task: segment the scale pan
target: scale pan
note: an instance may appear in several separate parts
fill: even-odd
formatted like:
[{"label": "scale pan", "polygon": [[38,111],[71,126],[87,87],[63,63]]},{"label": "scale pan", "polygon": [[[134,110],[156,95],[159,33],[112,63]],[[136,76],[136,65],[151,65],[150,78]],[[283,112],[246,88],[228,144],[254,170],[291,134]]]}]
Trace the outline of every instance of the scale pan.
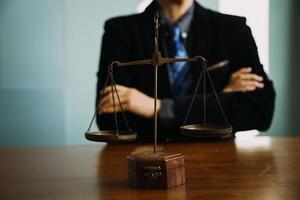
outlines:
[{"label": "scale pan", "polygon": [[117,135],[115,130],[103,130],[105,131],[90,132],[86,132],[85,135],[86,139],[92,141],[99,142],[118,143],[124,143],[131,142],[135,141],[137,137],[137,133],[133,131],[129,130],[119,130]]},{"label": "scale pan", "polygon": [[198,138],[218,138],[228,136],[232,133],[232,126],[225,124],[193,124],[189,125],[181,126],[181,133],[186,136]]}]

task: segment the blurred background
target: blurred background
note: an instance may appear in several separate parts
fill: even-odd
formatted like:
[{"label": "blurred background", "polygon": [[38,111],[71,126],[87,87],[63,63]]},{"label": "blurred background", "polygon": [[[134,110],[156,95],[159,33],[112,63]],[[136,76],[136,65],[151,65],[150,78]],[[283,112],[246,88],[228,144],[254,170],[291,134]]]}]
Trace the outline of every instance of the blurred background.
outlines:
[{"label": "blurred background", "polygon": [[[62,146],[93,144],[84,140],[84,133],[94,112],[96,85],[96,73],[98,68],[101,40],[103,32],[103,25],[106,19],[115,16],[141,12],[152,0],[130,0],[122,1],[100,0],[0,0],[0,147]],[[269,131],[260,134],[274,136],[300,135],[300,122],[298,117],[300,112],[300,95],[299,91],[300,83],[300,63],[297,57],[300,49],[299,34],[299,0],[198,0],[202,5],[208,8],[222,12],[236,15],[247,16],[247,24],[251,27],[258,46],[261,60],[274,83],[277,94],[275,115],[272,126]]]}]

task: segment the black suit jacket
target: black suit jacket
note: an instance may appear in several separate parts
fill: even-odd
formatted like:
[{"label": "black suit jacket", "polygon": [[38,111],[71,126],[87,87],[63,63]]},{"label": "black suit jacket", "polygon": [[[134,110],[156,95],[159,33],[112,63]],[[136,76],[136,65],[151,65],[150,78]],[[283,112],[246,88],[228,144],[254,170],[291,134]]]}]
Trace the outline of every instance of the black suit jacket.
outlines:
[{"label": "black suit jacket", "polygon": [[[257,48],[250,29],[246,24],[246,18],[227,15],[216,12],[206,9],[195,2],[194,15],[187,41],[190,57],[201,55],[208,60],[208,66],[223,60],[230,59],[230,65],[210,73],[215,85],[230,123],[236,131],[253,129],[266,130],[271,124],[274,108],[275,94],[272,83],[265,73],[258,57]],[[97,101],[99,101],[99,92],[104,86],[104,82],[107,76],[108,65],[114,60],[123,61],[151,58],[154,50],[154,28],[153,17],[155,13],[159,8],[155,0],[143,13],[123,17],[119,17],[108,20],[105,24],[105,31],[102,42],[102,48],[98,74],[97,95]],[[179,128],[182,124],[186,114],[196,82],[201,70],[201,65],[197,64],[192,64],[191,69],[193,82],[189,91],[189,95],[181,97],[174,97],[171,92],[170,87],[167,68],[163,66],[159,68],[158,87],[158,99],[170,98],[174,100],[174,108],[176,119],[176,125],[171,129],[165,130],[159,125],[158,136],[159,140],[164,140],[167,138],[182,140],[183,139],[179,132]],[[154,68],[150,66],[133,66],[124,68],[114,68],[114,74],[117,84],[133,87],[148,95],[153,97]],[[227,85],[231,74],[240,68],[247,66],[251,66],[254,73],[264,77],[264,81],[265,87],[254,92],[243,93],[239,92],[231,93],[222,93],[222,89]],[[132,129],[138,132],[138,141],[152,141],[153,137],[153,119],[146,119],[127,112],[127,118]],[[207,121],[210,123],[225,123],[222,116],[216,100],[211,92],[211,88],[208,88],[207,103]],[[200,123],[203,119],[203,100],[200,89],[193,107],[188,123]],[[115,129],[113,116],[105,114],[97,117],[97,122],[101,130],[108,129]],[[121,129],[126,127],[119,113],[118,116]],[[163,27],[161,30],[161,39],[165,36]],[[165,51],[161,44],[160,49],[163,55]]]}]

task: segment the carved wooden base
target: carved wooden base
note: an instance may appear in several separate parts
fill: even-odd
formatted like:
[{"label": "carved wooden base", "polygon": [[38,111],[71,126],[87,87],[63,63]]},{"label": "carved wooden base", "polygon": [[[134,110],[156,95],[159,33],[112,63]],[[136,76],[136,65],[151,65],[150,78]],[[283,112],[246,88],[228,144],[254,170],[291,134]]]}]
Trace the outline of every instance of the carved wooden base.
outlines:
[{"label": "carved wooden base", "polygon": [[129,184],[133,187],[137,188],[150,189],[165,189],[174,187],[185,183],[184,157],[182,154],[172,153],[159,152],[155,154],[153,153],[141,153],[129,155],[127,158],[128,160],[128,172]]}]

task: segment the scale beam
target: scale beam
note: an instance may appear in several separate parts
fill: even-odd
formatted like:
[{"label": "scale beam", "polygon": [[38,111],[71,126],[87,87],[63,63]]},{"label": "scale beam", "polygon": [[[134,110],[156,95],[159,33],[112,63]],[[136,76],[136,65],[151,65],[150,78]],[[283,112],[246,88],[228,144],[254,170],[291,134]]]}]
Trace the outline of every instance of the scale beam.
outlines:
[{"label": "scale beam", "polygon": [[110,66],[112,67],[116,66],[117,67],[121,67],[139,65],[146,65],[161,66],[168,63],[183,62],[200,62],[198,61],[206,62],[206,59],[201,56],[196,56],[193,58],[171,58],[159,57],[157,60],[157,57],[153,57],[152,59],[148,59],[132,61],[125,62],[113,61]]}]

